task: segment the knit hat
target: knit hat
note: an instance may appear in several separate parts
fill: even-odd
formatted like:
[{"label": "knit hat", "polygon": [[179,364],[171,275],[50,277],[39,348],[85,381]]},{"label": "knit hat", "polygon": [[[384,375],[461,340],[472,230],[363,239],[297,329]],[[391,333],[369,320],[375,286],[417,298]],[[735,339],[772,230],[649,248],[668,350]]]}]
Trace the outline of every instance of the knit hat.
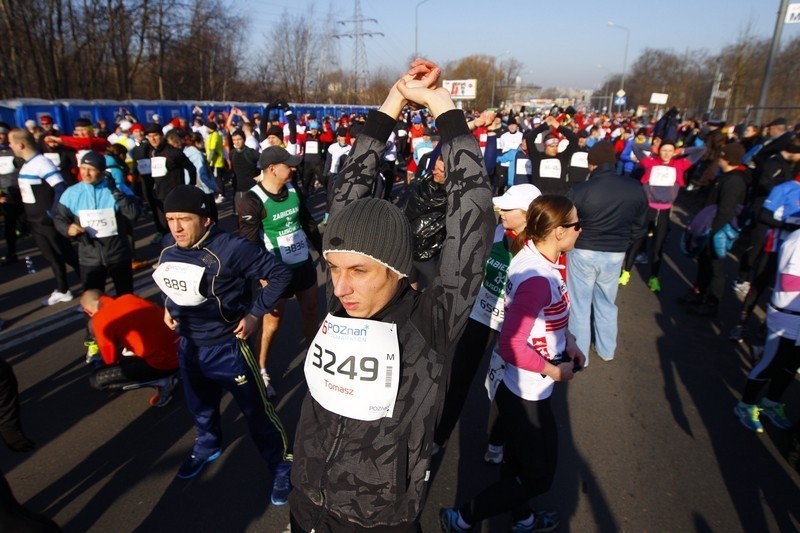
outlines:
[{"label": "knit hat", "polygon": [[278,126],[270,126],[266,131],[266,135],[265,137],[273,136],[277,137],[280,139],[284,138],[283,137],[283,130]]},{"label": "knit hat", "polygon": [[606,163],[616,164],[616,155],[614,151],[613,146],[610,141],[604,141],[606,140],[598,142],[591,147],[588,152],[588,164],[597,166]]},{"label": "knit hat", "polygon": [[403,277],[408,277],[412,271],[412,241],[410,225],[407,218],[402,211],[391,203],[378,198],[364,198],[350,202],[331,217],[324,232],[323,255],[326,259],[331,252],[348,252],[360,254],[377,261]]},{"label": "knit hat", "polygon": [[744,147],[738,143],[731,143],[724,145],[720,152],[720,158],[725,159],[731,166],[737,166],[741,164],[745,154]]},{"label": "knit hat", "polygon": [[162,128],[159,124],[153,123],[149,123],[145,128],[145,133],[148,134],[156,133],[159,134],[163,134],[163,132]]},{"label": "knit hat", "polygon": [[202,217],[208,217],[208,212],[207,201],[205,193],[197,187],[192,185],[178,185],[169,193],[164,201],[164,213],[189,213],[196,214]]},{"label": "knit hat", "polygon": [[92,151],[88,151],[81,159],[80,164],[86,164],[91,166],[103,172],[106,168],[106,164],[104,156],[97,152]]}]

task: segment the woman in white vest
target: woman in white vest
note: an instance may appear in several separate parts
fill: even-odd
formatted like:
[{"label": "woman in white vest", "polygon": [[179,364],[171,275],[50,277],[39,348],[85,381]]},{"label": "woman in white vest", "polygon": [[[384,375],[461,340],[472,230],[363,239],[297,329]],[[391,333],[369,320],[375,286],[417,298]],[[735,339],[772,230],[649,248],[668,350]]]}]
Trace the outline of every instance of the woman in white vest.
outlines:
[{"label": "woman in white vest", "polygon": [[580,232],[577,210],[568,198],[558,195],[544,195],[534,200],[528,211],[525,244],[509,265],[505,302],[505,316],[491,368],[490,388],[504,423],[516,430],[507,434],[503,477],[459,509],[443,509],[439,515],[443,531],[468,531],[475,523],[510,510],[515,521],[513,531],[549,531],[557,526],[559,521],[557,512],[530,511],[528,500],[546,492],[551,486],[557,464],[558,444],[556,420],[550,403],[554,382],[571,380],[575,371],[583,366],[586,358],[567,329],[570,302],[565,281],[566,269],[559,259],[563,253],[572,250]]}]

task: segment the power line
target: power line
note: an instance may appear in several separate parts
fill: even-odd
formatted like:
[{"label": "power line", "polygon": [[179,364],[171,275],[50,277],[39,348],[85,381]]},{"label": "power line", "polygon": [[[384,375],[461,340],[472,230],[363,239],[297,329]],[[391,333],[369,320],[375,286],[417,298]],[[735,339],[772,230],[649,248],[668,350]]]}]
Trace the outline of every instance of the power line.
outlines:
[{"label": "power line", "polygon": [[355,0],[353,19],[336,21],[344,26],[351,25],[352,29],[348,32],[338,33],[333,35],[334,38],[343,38],[345,37],[354,39],[353,59],[354,77],[353,75],[354,87],[356,93],[361,89],[366,88],[369,77],[369,69],[363,37],[384,36],[382,32],[366,31],[363,24],[366,22],[377,24],[378,20],[369,18],[363,18],[362,16],[360,0]]}]

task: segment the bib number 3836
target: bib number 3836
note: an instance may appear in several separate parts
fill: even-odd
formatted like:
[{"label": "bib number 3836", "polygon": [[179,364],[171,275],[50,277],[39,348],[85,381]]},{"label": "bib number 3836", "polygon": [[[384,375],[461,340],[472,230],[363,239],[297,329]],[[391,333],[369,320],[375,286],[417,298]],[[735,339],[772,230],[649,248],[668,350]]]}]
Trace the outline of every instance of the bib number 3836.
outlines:
[{"label": "bib number 3836", "polygon": [[307,383],[312,397],[326,410],[350,418],[369,421],[392,416],[397,396],[400,369],[399,350],[396,325],[368,320],[336,317],[329,314],[323,322],[307,353],[304,368]]}]

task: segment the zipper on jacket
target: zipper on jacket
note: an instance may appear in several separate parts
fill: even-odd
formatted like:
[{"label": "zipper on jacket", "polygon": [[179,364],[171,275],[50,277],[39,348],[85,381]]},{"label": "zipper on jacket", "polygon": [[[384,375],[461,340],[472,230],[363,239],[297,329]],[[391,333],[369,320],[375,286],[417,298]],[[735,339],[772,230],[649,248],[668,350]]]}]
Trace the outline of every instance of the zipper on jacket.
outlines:
[{"label": "zipper on jacket", "polygon": [[342,441],[342,435],[344,431],[345,421],[343,417],[339,417],[339,421],[333,446],[326,460],[322,475],[321,475],[319,488],[322,501],[321,510],[316,519],[309,533],[315,533],[316,529],[319,525],[322,518],[322,515],[325,511],[325,490],[328,478],[328,472],[334,458],[337,454]]}]

